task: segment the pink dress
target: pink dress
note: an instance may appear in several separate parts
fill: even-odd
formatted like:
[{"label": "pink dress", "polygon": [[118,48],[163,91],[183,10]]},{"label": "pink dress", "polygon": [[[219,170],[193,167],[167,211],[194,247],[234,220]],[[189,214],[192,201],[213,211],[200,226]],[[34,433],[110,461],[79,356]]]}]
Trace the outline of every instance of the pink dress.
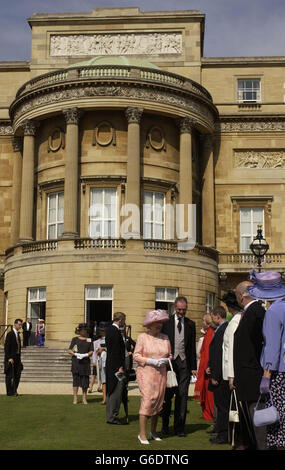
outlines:
[{"label": "pink dress", "polygon": [[171,347],[168,336],[160,333],[157,337],[153,336],[150,332],[139,334],[136,344],[134,355],[134,360],[138,363],[137,374],[137,380],[141,395],[141,404],[139,414],[147,416],[152,416],[157,414],[161,411],[163,404],[166,386],[166,377],[167,379],[166,365],[159,369],[158,369],[150,365],[146,365],[146,359],[149,358],[157,359],[169,357],[171,353]]}]

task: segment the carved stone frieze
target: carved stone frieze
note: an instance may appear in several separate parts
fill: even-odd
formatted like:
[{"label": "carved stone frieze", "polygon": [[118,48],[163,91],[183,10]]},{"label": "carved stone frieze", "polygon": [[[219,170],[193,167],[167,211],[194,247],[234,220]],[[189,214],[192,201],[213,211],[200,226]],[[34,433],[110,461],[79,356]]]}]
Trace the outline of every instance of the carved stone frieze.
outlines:
[{"label": "carved stone frieze", "polygon": [[279,132],[285,132],[285,120],[269,119],[260,120],[256,119],[257,120],[234,120],[224,121],[222,120],[216,124],[216,131],[227,132],[264,132],[268,131]]},{"label": "carved stone frieze", "polygon": [[245,151],[235,151],[234,156],[234,166],[237,168],[251,168],[272,169],[276,169],[285,168],[285,150],[247,150]]},{"label": "carved stone frieze", "polygon": [[2,136],[9,135],[13,135],[13,129],[11,125],[5,122],[0,122],[0,135]]},{"label": "carved stone frieze", "polygon": [[52,34],[50,37],[50,55],[54,57],[73,56],[92,56],[117,55],[134,55],[181,54],[182,50],[182,33],[174,32],[151,32],[149,33],[119,33],[97,34]]},{"label": "carved stone frieze", "polygon": [[192,112],[204,118],[212,125],[214,124],[214,116],[208,106],[186,95],[181,95],[173,92],[155,89],[132,86],[92,85],[85,85],[66,88],[65,87],[58,90],[51,89],[49,92],[47,91],[42,95],[32,95],[16,107],[13,119],[16,120],[26,113],[43,106],[68,100],[79,100],[88,97],[114,97],[123,98],[129,101],[134,99],[156,103],[169,105],[181,108],[186,111]]}]

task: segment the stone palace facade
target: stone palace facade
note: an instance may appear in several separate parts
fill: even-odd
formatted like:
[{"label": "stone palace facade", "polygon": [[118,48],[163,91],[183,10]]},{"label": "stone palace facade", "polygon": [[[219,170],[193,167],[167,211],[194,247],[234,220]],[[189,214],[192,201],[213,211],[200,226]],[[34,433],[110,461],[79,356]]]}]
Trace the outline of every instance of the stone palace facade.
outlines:
[{"label": "stone palace facade", "polygon": [[[125,311],[134,339],[141,330],[145,312],[156,307],[170,310],[176,295],[185,295],[189,300],[189,312],[199,327],[203,314],[216,304],[224,291],[246,278],[255,261],[248,247],[260,224],[270,247],[263,268],[283,271],[285,266],[284,220],[285,172],[284,57],[207,58],[203,56],[205,15],[196,10],[178,11],[142,12],[137,8],[112,8],[74,14],[34,14],[28,21],[31,28],[31,59],[25,62],[0,62],[0,324],[11,324],[16,317],[31,318],[34,325],[39,317],[46,320],[46,344],[57,347],[68,343],[78,322],[110,320],[115,311]],[[188,217],[186,209],[194,207],[196,218]],[[194,242],[186,243],[195,224]],[[181,234],[178,219],[182,221],[186,232]]]}]

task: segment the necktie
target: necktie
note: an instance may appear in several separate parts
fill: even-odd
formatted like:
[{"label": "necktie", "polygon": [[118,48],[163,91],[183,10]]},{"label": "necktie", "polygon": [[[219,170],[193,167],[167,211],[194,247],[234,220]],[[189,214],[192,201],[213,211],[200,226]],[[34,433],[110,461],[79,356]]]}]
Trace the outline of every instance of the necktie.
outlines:
[{"label": "necktie", "polygon": [[182,327],[181,322],[181,318],[178,318],[178,323],[177,327],[180,334]]}]

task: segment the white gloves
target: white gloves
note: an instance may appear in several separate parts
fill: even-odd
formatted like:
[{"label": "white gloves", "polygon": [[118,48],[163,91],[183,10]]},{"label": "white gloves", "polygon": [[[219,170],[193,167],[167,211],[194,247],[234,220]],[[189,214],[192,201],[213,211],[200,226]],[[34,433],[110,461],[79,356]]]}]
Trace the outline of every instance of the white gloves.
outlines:
[{"label": "white gloves", "polygon": [[80,360],[86,357],[88,357],[88,353],[83,354],[77,353],[74,354],[78,360]]},{"label": "white gloves", "polygon": [[162,367],[168,363],[168,358],[152,359],[154,358],[147,358],[146,360],[146,364],[149,365],[151,365],[157,368],[161,368]]}]

